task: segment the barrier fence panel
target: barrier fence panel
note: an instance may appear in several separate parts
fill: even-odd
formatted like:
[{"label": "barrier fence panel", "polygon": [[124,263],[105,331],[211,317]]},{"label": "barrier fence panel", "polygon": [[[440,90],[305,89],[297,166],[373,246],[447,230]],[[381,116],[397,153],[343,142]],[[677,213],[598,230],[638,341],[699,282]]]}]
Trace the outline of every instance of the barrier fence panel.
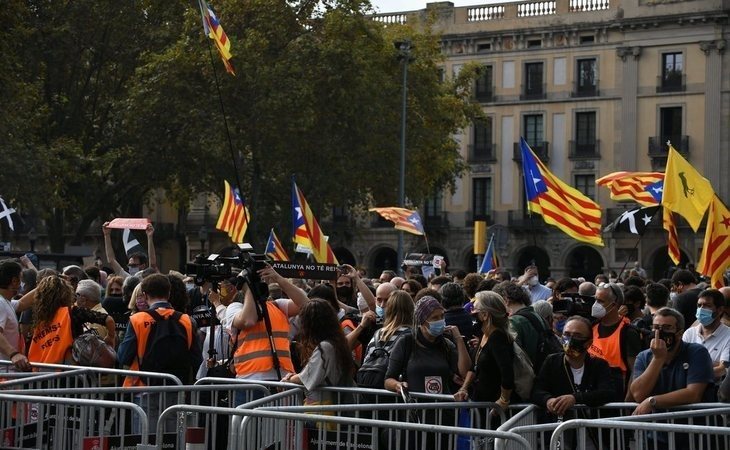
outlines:
[{"label": "barrier fence panel", "polygon": [[[23,395],[0,393],[0,417],[1,443],[4,447],[56,449],[63,450],[99,447],[114,442],[121,446],[135,445],[139,443],[147,444],[149,440],[149,431],[146,414],[139,406],[131,403],[81,399]],[[116,411],[124,411],[143,424],[137,440],[124,434],[116,435],[108,432],[104,427],[105,419]],[[120,414],[123,423],[128,414]]]},{"label": "barrier fence panel", "polygon": [[[592,448],[591,441],[595,442],[591,435],[600,435],[607,431],[621,430],[627,435],[633,435],[633,440],[624,447],[624,442],[605,442],[603,448],[630,448],[639,450],[652,449],[682,450],[719,449],[726,449],[730,440],[730,427],[659,423],[636,421],[601,419],[572,419],[558,425],[550,440],[550,450],[559,450],[567,448]],[[566,437],[572,434],[575,440],[572,447],[566,447]]]}]

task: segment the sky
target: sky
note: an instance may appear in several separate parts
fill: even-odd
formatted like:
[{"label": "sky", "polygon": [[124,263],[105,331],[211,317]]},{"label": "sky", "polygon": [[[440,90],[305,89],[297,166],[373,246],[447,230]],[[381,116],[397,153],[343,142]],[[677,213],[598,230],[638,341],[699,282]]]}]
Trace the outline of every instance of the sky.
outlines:
[{"label": "sky", "polygon": [[[373,7],[378,11],[382,13],[392,12],[409,11],[425,9],[427,3],[430,3],[437,0],[426,1],[428,0],[371,0]],[[477,5],[490,3],[490,0],[450,0],[456,6],[460,6]]]}]

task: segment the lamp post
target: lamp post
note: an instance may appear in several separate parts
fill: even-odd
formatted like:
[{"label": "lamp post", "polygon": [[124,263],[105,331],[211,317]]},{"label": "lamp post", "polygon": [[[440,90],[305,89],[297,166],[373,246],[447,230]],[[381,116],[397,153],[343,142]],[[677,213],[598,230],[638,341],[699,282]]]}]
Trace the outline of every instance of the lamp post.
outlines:
[{"label": "lamp post", "polygon": [[[413,47],[410,40],[401,40],[393,42],[398,52],[398,59],[403,61],[402,103],[401,130],[400,169],[398,207],[405,208],[405,172],[406,150],[406,128],[407,106],[407,88],[408,66],[411,60],[411,51]],[[403,231],[399,229],[398,234],[397,258],[396,269],[400,272],[400,265],[404,257],[403,250]]]},{"label": "lamp post", "polygon": [[200,241],[201,247],[201,254],[205,254],[205,242],[207,241],[208,237],[208,231],[207,227],[204,225],[199,229],[198,233],[198,237]]},{"label": "lamp post", "polygon": [[35,244],[37,239],[37,235],[35,229],[36,228],[31,228],[28,232],[27,236],[29,241],[30,247],[30,252],[33,253],[35,252]]}]

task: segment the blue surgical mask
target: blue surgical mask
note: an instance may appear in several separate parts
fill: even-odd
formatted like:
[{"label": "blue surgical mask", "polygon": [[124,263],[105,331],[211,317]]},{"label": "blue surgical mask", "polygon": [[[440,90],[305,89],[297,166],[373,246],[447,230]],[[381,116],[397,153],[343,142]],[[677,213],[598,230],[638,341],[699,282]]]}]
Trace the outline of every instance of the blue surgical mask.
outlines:
[{"label": "blue surgical mask", "polygon": [[697,308],[696,314],[696,318],[697,318],[701,325],[706,327],[710,325],[714,322],[715,318],[713,312],[707,309],[703,308]]},{"label": "blue surgical mask", "polygon": [[384,313],[385,315],[384,308],[381,306],[376,305],[376,311],[375,309],[376,315],[380,318],[384,318]]},{"label": "blue surgical mask", "polygon": [[432,322],[428,322],[428,331],[431,336],[436,337],[442,335],[446,326],[446,323],[444,319]]}]

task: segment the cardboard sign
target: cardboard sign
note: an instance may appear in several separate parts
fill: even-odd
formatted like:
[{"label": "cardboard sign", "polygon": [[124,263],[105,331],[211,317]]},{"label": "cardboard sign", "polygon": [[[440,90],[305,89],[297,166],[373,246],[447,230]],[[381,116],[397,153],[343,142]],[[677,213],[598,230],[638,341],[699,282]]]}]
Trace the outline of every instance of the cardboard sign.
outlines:
[{"label": "cardboard sign", "polygon": [[108,227],[116,229],[128,229],[145,230],[150,222],[149,218],[115,218],[109,223]]},{"label": "cardboard sign", "polygon": [[272,262],[271,265],[275,271],[284,277],[289,278],[299,278],[323,280],[336,280],[338,275],[337,265],[333,264],[306,263],[286,262]]}]

